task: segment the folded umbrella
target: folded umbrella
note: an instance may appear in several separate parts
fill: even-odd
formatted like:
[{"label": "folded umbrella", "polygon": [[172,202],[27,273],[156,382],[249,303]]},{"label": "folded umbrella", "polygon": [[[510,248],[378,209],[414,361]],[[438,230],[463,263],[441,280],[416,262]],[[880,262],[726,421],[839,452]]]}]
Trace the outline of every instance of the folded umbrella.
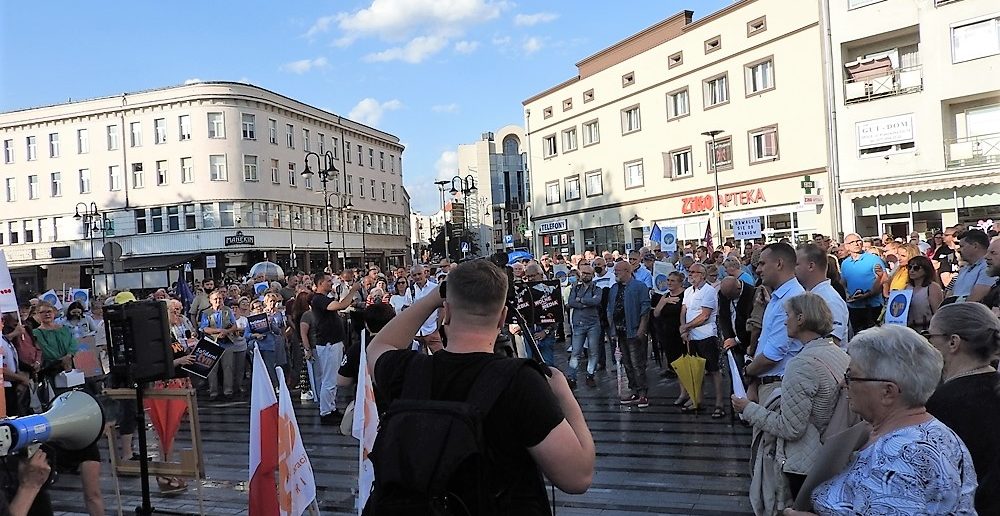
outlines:
[{"label": "folded umbrella", "polygon": [[676,373],[681,384],[686,390],[695,408],[699,408],[701,397],[702,384],[705,374],[705,367],[706,361],[704,358],[691,354],[690,349],[689,343],[687,353],[670,363]]}]

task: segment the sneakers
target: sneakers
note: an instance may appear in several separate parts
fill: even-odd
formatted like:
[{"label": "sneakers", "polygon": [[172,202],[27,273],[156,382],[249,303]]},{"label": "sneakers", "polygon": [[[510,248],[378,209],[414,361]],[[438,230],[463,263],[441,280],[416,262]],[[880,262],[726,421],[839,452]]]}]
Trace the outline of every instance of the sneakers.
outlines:
[{"label": "sneakers", "polygon": [[632,405],[638,403],[640,398],[637,394],[633,394],[631,397],[623,399],[620,400],[620,404],[623,405]]},{"label": "sneakers", "polygon": [[593,388],[596,387],[596,382],[593,374],[588,374],[586,379],[586,383],[587,387]]},{"label": "sneakers", "polygon": [[300,396],[300,399],[304,401],[310,401],[314,400],[314,396],[311,390],[309,391],[303,391]]},{"label": "sneakers", "polygon": [[322,425],[333,426],[341,425],[340,424],[343,418],[343,414],[339,410],[335,410],[328,414],[320,416],[320,421]]},{"label": "sneakers", "polygon": [[577,381],[574,379],[567,379],[568,384],[571,390],[575,390],[577,387]]},{"label": "sneakers", "polygon": [[649,404],[648,400],[646,396],[639,396],[636,404],[638,408],[648,408]]}]

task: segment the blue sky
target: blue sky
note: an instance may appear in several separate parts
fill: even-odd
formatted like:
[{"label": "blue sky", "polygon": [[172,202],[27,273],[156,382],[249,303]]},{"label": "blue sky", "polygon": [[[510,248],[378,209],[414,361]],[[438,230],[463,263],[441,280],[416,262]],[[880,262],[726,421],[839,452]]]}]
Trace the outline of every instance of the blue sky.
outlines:
[{"label": "blue sky", "polygon": [[190,80],[227,80],[248,82],[374,126],[398,136],[407,147],[404,156],[404,181],[416,211],[435,212],[438,198],[431,180],[455,174],[454,152],[458,144],[476,141],[481,133],[510,124],[523,124],[521,101],[576,74],[575,62],[684,9],[694,10],[696,20],[731,2],[720,0],[636,0],[624,2],[551,0],[543,2],[512,2],[499,0],[229,1],[117,2],[53,0],[45,2],[0,2],[0,111],[181,84]]}]

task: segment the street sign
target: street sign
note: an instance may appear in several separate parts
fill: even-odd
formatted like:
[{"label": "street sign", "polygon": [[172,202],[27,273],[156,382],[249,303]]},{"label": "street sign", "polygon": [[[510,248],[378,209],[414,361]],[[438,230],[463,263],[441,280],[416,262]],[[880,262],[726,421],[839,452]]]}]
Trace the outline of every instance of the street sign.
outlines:
[{"label": "street sign", "polygon": [[471,252],[471,247],[469,243],[464,241],[462,242],[461,243],[461,252],[466,253]]},{"label": "street sign", "polygon": [[801,188],[805,191],[806,194],[810,194],[812,189],[816,188],[815,180],[813,182],[807,174],[800,183]]},{"label": "street sign", "polygon": [[625,245],[625,251],[628,252],[632,251],[633,249],[633,243],[631,242],[626,242]]},{"label": "street sign", "polygon": [[811,206],[820,205],[824,203],[824,198],[822,195],[814,194],[804,194],[803,197],[802,204],[805,206]]},{"label": "street sign", "polygon": [[213,269],[217,267],[216,258],[217,257],[213,255],[209,255],[207,256],[206,257],[206,268],[209,269]]},{"label": "street sign", "polygon": [[513,235],[504,235],[504,247],[514,248],[514,242]]},{"label": "street sign", "polygon": [[736,240],[743,240],[756,239],[761,237],[761,221],[760,217],[750,217],[748,218],[732,220],[733,233]]}]

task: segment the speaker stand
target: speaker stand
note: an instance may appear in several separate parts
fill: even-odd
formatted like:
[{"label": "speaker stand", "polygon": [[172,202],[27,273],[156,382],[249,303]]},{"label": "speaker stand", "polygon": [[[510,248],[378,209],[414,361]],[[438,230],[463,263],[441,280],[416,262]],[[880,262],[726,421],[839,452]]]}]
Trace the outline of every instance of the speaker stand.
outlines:
[{"label": "speaker stand", "polygon": [[144,402],[144,388],[145,382],[136,382],[135,386],[136,394],[136,419],[138,432],[139,448],[141,499],[141,505],[135,508],[136,516],[151,516],[155,514],[181,516],[192,516],[192,513],[163,510],[158,510],[152,507],[149,481],[148,476],[148,448],[146,436],[146,424]]}]

